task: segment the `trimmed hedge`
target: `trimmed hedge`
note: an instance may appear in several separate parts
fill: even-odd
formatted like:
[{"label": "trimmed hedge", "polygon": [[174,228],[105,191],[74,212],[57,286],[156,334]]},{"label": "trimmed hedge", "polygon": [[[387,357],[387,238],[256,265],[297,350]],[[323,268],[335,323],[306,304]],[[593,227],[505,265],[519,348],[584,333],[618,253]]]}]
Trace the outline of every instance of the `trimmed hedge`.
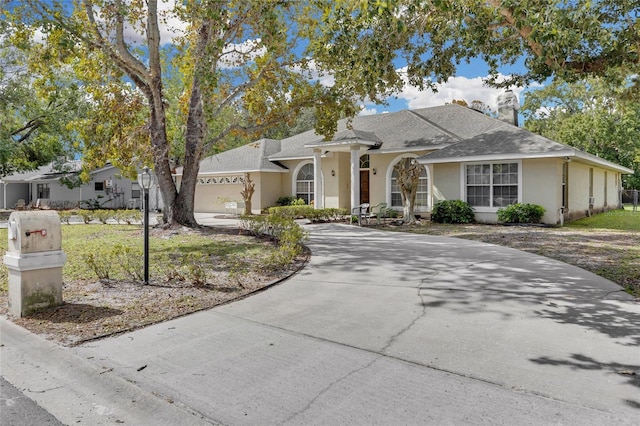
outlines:
[{"label": "trimmed hedge", "polygon": [[338,221],[349,215],[349,211],[345,209],[334,208],[316,209],[312,206],[306,205],[292,205],[288,206],[269,207],[268,211],[269,215],[284,217],[295,219],[308,219],[313,222],[326,221]]},{"label": "trimmed hedge", "polygon": [[439,223],[449,223],[454,224],[471,223],[475,220],[473,208],[468,203],[461,200],[444,200],[434,204],[431,215],[431,221]]},{"label": "trimmed hedge", "polygon": [[498,215],[498,221],[504,223],[530,223],[532,224],[539,223],[546,210],[542,206],[535,204],[526,204],[516,203],[499,209],[497,213]]}]

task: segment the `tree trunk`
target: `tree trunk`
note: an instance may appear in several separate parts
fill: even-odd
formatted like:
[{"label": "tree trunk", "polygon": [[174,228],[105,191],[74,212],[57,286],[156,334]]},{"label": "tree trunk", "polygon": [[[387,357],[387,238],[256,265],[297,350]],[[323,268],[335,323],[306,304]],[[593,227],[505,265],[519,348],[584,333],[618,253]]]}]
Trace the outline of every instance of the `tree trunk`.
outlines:
[{"label": "tree trunk", "polygon": [[415,203],[418,185],[419,183],[419,177],[422,171],[422,167],[414,158],[404,158],[396,164],[395,169],[398,176],[397,180],[400,190],[403,202],[403,224],[412,224],[416,223],[415,214]]},{"label": "tree trunk", "polygon": [[241,196],[243,197],[244,205],[244,215],[252,215],[252,197],[254,193],[255,189],[255,185],[251,179],[249,173],[244,173],[243,188],[241,191]]}]

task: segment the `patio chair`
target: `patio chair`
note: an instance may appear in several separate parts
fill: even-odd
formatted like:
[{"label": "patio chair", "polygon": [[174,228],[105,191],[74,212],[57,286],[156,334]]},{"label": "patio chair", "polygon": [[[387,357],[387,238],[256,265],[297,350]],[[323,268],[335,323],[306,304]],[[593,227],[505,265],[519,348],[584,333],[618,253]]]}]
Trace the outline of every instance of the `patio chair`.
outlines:
[{"label": "patio chair", "polygon": [[380,220],[386,216],[387,207],[387,203],[383,202],[371,207],[371,213],[369,217],[376,217],[376,223],[380,225]]},{"label": "patio chair", "polygon": [[15,210],[24,210],[26,207],[25,200],[23,199],[18,199],[17,202],[14,207]]},{"label": "patio chair", "polygon": [[362,227],[362,221],[363,217],[366,220],[368,225],[368,213],[370,204],[368,203],[363,203],[356,207],[352,208],[352,210],[351,214],[355,216],[356,214],[358,217],[358,225]]}]

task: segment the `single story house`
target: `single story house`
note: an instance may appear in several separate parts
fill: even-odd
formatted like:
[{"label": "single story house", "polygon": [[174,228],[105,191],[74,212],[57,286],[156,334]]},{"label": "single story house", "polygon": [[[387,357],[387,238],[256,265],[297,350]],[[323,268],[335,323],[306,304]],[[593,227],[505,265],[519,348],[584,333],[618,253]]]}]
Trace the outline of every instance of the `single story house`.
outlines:
[{"label": "single story house", "polygon": [[[9,209],[28,207],[51,208],[61,209],[82,207],[86,208],[87,204],[80,202],[97,203],[102,207],[112,209],[135,208],[142,208],[141,190],[137,182],[124,177],[115,166],[108,164],[90,173],[91,180],[75,188],[69,188],[60,181],[61,177],[77,176],[81,167],[80,161],[75,160],[65,164],[66,172],[58,172],[51,163],[29,172],[19,173],[4,177],[0,181],[1,196],[0,201],[0,208]],[[152,189],[150,196],[150,209],[161,208],[162,202],[159,192]]]},{"label": "single story house", "polygon": [[[338,122],[338,131],[329,142],[311,130],[282,140],[262,139],[241,147],[208,157],[201,161],[195,199],[195,212],[225,212],[225,201],[242,201],[241,192],[244,173],[249,173],[256,186],[251,206],[256,213],[275,204],[279,197],[292,195],[314,204],[316,208],[335,207],[350,209],[362,203],[376,204],[385,203],[391,208],[402,210],[402,203],[394,167],[402,158],[413,157],[424,166],[417,195],[417,214],[427,216],[436,201],[457,199],[465,200],[474,207],[477,222],[496,223],[498,208],[517,202],[539,204],[545,208],[544,223],[553,224],[620,206],[621,176],[634,171],[563,144],[558,143],[508,123],[463,106],[453,104],[429,108],[355,117],[348,129],[346,119]],[[176,180],[180,181],[181,169],[176,169]]]}]

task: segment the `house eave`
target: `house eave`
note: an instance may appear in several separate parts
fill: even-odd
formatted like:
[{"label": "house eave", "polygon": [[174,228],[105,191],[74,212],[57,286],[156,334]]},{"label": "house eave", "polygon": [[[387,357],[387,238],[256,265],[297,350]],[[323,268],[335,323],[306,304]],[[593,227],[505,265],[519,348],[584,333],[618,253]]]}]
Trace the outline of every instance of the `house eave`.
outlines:
[{"label": "house eave", "polygon": [[[198,176],[210,176],[231,175],[235,175],[247,173],[287,173],[290,171],[286,169],[281,170],[263,169],[247,169],[245,170],[232,170],[228,171],[206,172],[199,172]],[[175,173],[171,176],[182,176],[182,173]]]},{"label": "house eave", "polygon": [[393,148],[388,149],[380,148],[380,149],[367,152],[367,153],[372,154],[383,154],[406,153],[414,153],[417,151],[436,151],[450,146],[450,143],[445,145],[437,145],[418,147]]},{"label": "house eave", "polygon": [[634,170],[616,164],[603,159],[594,155],[590,154],[580,151],[575,151],[575,157],[587,163],[592,164],[611,169],[623,174],[633,174]]},{"label": "house eave", "polygon": [[308,156],[285,157],[281,157],[275,156],[268,157],[266,158],[270,161],[277,161],[298,160],[304,160],[313,159],[313,155]]},{"label": "house eave", "polygon": [[456,163],[462,163],[488,161],[516,160],[525,159],[549,158],[570,157],[575,157],[575,151],[571,150],[566,150],[564,151],[558,151],[551,153],[514,154],[484,155],[453,157],[438,158],[430,159],[427,157],[418,157],[418,162],[422,164],[433,164]]},{"label": "house eave", "polygon": [[444,158],[429,159],[428,156],[418,158],[418,162],[422,164],[468,163],[472,162],[517,160],[528,159],[562,158],[566,160],[575,160],[609,169],[625,174],[634,174],[633,170],[608,161],[596,156],[572,149],[557,151],[546,153],[516,154],[487,155],[477,156],[450,157]]},{"label": "house eave", "polygon": [[354,147],[373,147],[380,146],[380,142],[372,141],[357,138],[355,139],[341,140],[335,141],[317,142],[303,145],[305,148],[318,149],[328,150],[333,151],[339,151],[343,150],[347,151]]}]

